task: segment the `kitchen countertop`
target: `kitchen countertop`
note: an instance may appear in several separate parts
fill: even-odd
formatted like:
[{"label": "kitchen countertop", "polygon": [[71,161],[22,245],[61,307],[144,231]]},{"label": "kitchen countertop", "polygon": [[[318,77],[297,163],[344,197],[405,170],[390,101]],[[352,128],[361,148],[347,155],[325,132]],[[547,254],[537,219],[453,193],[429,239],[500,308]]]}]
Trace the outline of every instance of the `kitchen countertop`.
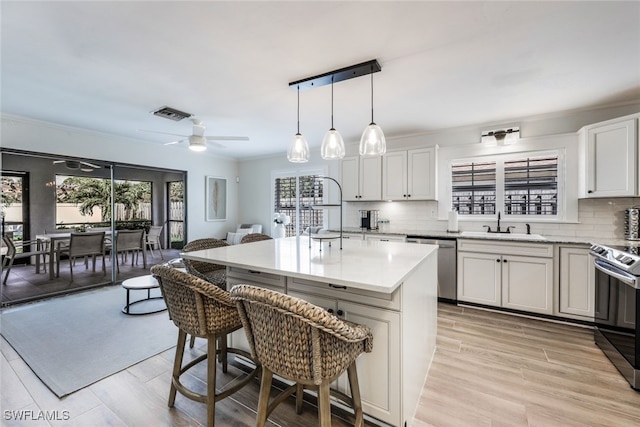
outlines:
[{"label": "kitchen countertop", "polygon": [[[640,246],[640,242],[634,242],[619,238],[597,238],[570,236],[543,236],[544,240],[536,238],[527,239],[526,236],[521,234],[516,237],[510,238],[507,233],[493,234],[466,236],[461,232],[449,232],[445,230],[425,230],[380,229],[376,230],[365,230],[363,234],[377,234],[407,236],[418,238],[457,239],[475,239],[505,241],[514,241],[536,243],[569,244],[576,244],[589,246],[595,243],[603,244],[613,246]],[[343,228],[343,233],[363,233],[360,228],[354,227],[352,228]],[[332,231],[340,232],[335,230]]]},{"label": "kitchen countertop", "polygon": [[299,278],[388,294],[393,293],[414,270],[425,260],[436,252],[437,247],[433,245],[407,245],[403,243],[356,240],[344,240],[342,251],[336,241],[331,247],[325,241],[320,252],[320,242],[313,241],[310,249],[307,236],[274,239],[197,251],[182,253],[183,258]]}]

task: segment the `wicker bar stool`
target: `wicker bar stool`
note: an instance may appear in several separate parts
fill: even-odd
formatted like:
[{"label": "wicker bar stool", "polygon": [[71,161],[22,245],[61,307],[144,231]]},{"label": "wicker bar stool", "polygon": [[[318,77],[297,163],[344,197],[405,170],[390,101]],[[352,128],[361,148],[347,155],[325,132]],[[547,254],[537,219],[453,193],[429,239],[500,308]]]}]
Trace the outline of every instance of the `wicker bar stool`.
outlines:
[{"label": "wicker bar stool", "polygon": [[252,233],[246,235],[242,237],[240,243],[245,244],[243,243],[248,243],[265,240],[270,240],[273,238],[272,237],[262,233]]},{"label": "wicker bar stool", "polygon": [[[373,338],[372,331],[366,326],[345,321],[310,303],[278,292],[249,285],[235,285],[230,292],[232,300],[236,301],[253,356],[263,366],[256,426],[263,427],[269,415],[277,405],[296,392],[296,412],[301,413],[303,388],[317,388],[319,424],[323,427],[331,427],[330,394],[336,395],[354,408],[356,426],[363,426],[363,414],[355,360],[362,352],[372,352]],[[269,402],[270,389],[274,373],[295,383]],[[347,370],[352,397],[330,389],[330,383]]]},{"label": "wicker bar stool", "polygon": [[[226,289],[226,267],[222,265],[184,259],[183,262],[188,272],[193,275],[216,285],[222,289]],[[182,252],[189,252],[214,248],[228,246],[228,243],[222,240],[213,238],[205,238],[191,241],[182,249]]]},{"label": "wicker bar stool", "polygon": [[[260,371],[259,365],[243,379],[223,391],[216,393],[216,353],[223,357],[222,370],[226,372],[226,353],[235,353],[253,360],[250,354],[242,350],[227,346],[227,334],[242,328],[242,323],[236,305],[231,299],[229,293],[208,282],[174,268],[158,265],[151,268],[151,272],[158,281],[168,309],[169,317],[179,329],[178,340],[172,376],[168,405],[173,408],[177,391],[190,399],[207,404],[207,426],[215,426],[215,402],[230,396],[251,381]],[[181,375],[207,358],[207,395],[199,394],[187,388],[180,380]],[[207,339],[207,353],[200,356],[183,366],[182,362],[187,334]],[[215,349],[217,341],[220,349]]]}]

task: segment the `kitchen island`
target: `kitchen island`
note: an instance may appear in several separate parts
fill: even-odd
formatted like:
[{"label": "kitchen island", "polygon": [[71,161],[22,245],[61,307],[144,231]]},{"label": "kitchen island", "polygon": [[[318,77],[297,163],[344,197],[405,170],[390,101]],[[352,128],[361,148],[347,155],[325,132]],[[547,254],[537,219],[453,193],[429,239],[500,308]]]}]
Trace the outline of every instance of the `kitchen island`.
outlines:
[{"label": "kitchen island", "polygon": [[[364,413],[392,426],[410,426],[435,349],[437,326],[437,246],[388,242],[344,240],[342,251],[338,245],[312,241],[310,248],[308,237],[290,237],[184,253],[183,258],[199,261],[210,262],[227,266],[228,286],[243,283],[269,288],[301,298],[322,307],[349,321],[368,325],[374,333],[374,352],[361,354],[357,362]],[[244,332],[240,331],[232,335],[230,345],[247,348]],[[343,392],[349,392],[346,374],[337,381],[336,387]]]}]

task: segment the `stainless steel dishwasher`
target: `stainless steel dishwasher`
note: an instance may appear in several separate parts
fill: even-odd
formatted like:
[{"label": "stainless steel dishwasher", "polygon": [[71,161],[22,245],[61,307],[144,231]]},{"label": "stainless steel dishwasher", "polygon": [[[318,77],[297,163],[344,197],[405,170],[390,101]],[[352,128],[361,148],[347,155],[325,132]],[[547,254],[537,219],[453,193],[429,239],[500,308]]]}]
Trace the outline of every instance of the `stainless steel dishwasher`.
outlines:
[{"label": "stainless steel dishwasher", "polygon": [[457,303],[457,243],[456,239],[445,239],[439,238],[435,239],[418,236],[407,236],[406,242],[411,243],[438,245],[438,299],[446,302]]}]

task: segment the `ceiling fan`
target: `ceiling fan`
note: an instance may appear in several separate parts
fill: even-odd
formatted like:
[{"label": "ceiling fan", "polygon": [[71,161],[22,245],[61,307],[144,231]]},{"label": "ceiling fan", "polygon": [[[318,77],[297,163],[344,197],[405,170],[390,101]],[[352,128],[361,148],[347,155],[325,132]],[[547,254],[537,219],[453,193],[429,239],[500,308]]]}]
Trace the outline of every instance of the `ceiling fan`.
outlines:
[{"label": "ceiling fan", "polygon": [[227,148],[223,145],[214,141],[248,141],[250,138],[243,136],[210,136],[204,135],[206,127],[203,124],[201,120],[192,118],[193,125],[192,134],[190,135],[185,135],[165,132],[146,130],[141,130],[143,131],[182,137],[182,139],[166,143],[163,145],[172,145],[187,142],[190,150],[197,151],[205,151],[207,147],[207,144],[221,148]]},{"label": "ceiling fan", "polygon": [[74,170],[80,170],[86,172],[91,172],[96,169],[100,169],[100,166],[87,162],[82,161],[70,160],[55,160],[52,164],[60,164],[64,163],[67,169]]}]

